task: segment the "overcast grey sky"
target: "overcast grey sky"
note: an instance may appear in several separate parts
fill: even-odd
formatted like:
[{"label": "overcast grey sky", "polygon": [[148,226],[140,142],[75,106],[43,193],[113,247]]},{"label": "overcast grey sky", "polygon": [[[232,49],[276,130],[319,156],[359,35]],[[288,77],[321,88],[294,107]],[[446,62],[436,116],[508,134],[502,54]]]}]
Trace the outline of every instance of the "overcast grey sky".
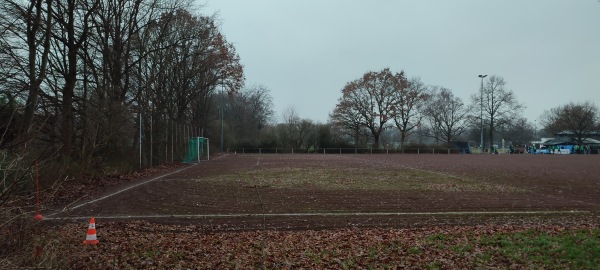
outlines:
[{"label": "overcast grey sky", "polygon": [[287,107],[293,106],[301,117],[325,123],[338,100],[345,84],[360,77],[367,71],[378,71],[389,66],[395,73],[403,69],[408,77],[419,76],[426,84],[443,86],[450,89],[466,103],[470,103],[470,96],[479,90],[480,83],[479,74],[498,75],[506,79],[507,85],[526,106],[524,114],[532,123],[546,110],[571,101],[592,101],[600,107],[600,0],[376,0],[251,0],[197,0],[199,4],[204,3],[203,14],[218,13],[222,33],[235,45],[245,69],[247,84],[261,84],[270,89],[278,119]]}]

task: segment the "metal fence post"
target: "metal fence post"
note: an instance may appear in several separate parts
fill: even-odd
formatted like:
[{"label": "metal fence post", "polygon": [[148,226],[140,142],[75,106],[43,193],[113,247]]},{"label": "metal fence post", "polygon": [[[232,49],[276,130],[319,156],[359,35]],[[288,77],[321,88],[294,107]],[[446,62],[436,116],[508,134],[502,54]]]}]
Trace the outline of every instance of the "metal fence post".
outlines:
[{"label": "metal fence post", "polygon": [[152,120],[153,122],[152,113],[150,116],[150,167],[154,166],[153,165],[153,125]]},{"label": "metal fence post", "polygon": [[139,163],[140,171],[142,168],[142,114],[140,111],[139,116],[139,153]]}]

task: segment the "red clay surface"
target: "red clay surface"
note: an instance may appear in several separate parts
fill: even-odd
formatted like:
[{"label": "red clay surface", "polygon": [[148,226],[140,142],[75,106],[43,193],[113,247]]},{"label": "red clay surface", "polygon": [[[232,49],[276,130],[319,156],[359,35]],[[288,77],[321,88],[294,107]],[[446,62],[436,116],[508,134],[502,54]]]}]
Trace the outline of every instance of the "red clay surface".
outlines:
[{"label": "red clay surface", "polygon": [[[83,205],[72,204],[78,208],[50,216],[56,218],[73,218],[94,216],[100,219],[125,219],[129,217],[165,223],[193,223],[215,229],[234,230],[258,229],[264,226],[269,229],[313,229],[339,227],[372,226],[409,227],[431,225],[460,225],[526,223],[557,220],[597,220],[600,212],[600,155],[436,155],[368,154],[326,155],[290,154],[282,155],[264,154],[260,155],[231,155],[199,164],[159,179],[140,180],[139,185],[117,194],[117,190],[95,196],[97,200]],[[309,186],[281,188],[244,181],[244,175],[259,170],[269,170],[279,168],[328,168],[341,171],[356,168],[371,170],[375,182],[380,170],[415,170],[437,173],[441,176],[452,176],[458,179],[468,179],[499,188],[494,190],[462,190],[453,188],[430,190],[325,189]],[[237,174],[242,184],[234,185],[214,181],[215,177]]]}]

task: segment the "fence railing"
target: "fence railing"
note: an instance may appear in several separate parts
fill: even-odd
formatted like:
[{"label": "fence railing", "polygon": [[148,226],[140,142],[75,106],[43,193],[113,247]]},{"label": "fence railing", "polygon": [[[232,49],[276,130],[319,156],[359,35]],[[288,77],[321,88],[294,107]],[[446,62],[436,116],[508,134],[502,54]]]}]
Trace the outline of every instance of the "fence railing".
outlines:
[{"label": "fence railing", "polygon": [[444,148],[416,148],[394,149],[383,149],[361,148],[314,148],[310,149],[296,148],[229,148],[226,153],[249,154],[392,154],[396,153],[413,154],[464,154],[471,153],[470,149]]},{"label": "fence railing", "polygon": [[[472,154],[481,154],[480,149],[474,148],[416,148],[394,149],[383,149],[361,148],[313,148],[309,149],[301,148],[228,148],[226,153],[249,154]],[[499,154],[509,154],[508,149],[497,150]],[[600,155],[600,149],[593,149],[590,154],[596,154]],[[524,155],[528,153],[520,153]],[[489,154],[487,151],[485,154]]]}]

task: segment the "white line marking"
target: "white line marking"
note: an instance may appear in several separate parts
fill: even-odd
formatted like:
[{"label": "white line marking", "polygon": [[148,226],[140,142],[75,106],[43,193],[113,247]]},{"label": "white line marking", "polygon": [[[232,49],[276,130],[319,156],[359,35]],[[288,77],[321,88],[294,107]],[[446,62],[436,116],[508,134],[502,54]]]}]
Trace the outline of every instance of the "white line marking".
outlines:
[{"label": "white line marking", "polygon": [[224,154],[215,158],[211,159],[214,160],[215,160],[230,156],[232,154],[226,153],[228,154]]},{"label": "white line marking", "polygon": [[[467,212],[469,211],[459,212],[345,212],[305,213],[292,213],[264,214],[265,217],[333,217],[356,216],[423,216],[432,215],[439,216],[448,215],[452,216],[467,215],[521,215],[574,214],[590,214],[590,211],[574,210],[566,211],[491,211],[487,212],[483,211]],[[251,213],[247,214],[209,214],[187,215],[117,215],[109,216],[96,215],[95,218],[118,219],[137,219],[160,218],[185,218],[189,219],[194,218],[198,219],[215,218],[262,218],[263,214],[257,213]],[[45,217],[44,220],[69,220],[88,219],[88,217],[79,217],[49,218]]]},{"label": "white line marking", "polygon": [[195,166],[199,164],[197,163],[195,164],[178,170],[170,173],[147,180],[129,187],[122,189],[110,194],[101,197],[72,207],[71,208],[67,208],[65,207],[62,211],[53,213],[48,215],[50,217],[62,212],[64,212],[76,209],[92,203],[94,203],[108,198],[121,193],[140,186],[157,180],[182,171],[186,170]]}]

